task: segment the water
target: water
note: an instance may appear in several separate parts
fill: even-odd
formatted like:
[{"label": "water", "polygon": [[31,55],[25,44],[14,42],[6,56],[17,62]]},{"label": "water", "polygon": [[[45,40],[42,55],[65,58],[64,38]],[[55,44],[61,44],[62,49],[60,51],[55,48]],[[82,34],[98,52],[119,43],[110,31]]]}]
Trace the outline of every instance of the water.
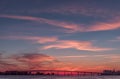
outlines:
[{"label": "water", "polygon": [[8,75],[10,76],[6,75],[8,76],[0,76],[0,79],[120,79],[120,76],[12,76]]}]

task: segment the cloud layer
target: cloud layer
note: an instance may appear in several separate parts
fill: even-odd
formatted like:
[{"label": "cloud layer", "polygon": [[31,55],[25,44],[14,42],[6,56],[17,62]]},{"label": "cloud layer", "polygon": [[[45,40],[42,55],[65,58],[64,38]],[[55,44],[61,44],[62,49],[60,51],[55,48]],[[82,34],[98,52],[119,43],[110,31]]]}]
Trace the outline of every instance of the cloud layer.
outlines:
[{"label": "cloud layer", "polygon": [[[59,60],[55,58],[57,57],[50,56],[45,54],[39,53],[22,53],[18,54],[13,54],[5,56],[2,56],[5,54],[0,54],[0,71],[13,70],[65,70],[80,71],[100,71],[107,68],[107,69],[112,67],[111,63],[119,62],[120,60],[120,56],[114,54],[106,55],[87,55],[71,56],[62,56],[56,58],[71,58],[70,59],[74,58],[79,57],[81,61],[81,58],[82,56],[83,60],[82,58],[83,61],[84,59],[85,58],[89,59],[84,61],[84,62],[88,62],[88,60],[92,60],[92,62],[91,63],[87,63],[85,64],[80,61],[79,63],[73,64],[72,63],[59,61]],[[91,59],[88,58],[92,58],[90,57],[94,57],[99,59],[100,58],[106,59],[107,60],[101,63],[100,61],[97,65],[93,62],[96,62],[96,60],[94,61]],[[115,67],[118,68],[120,67]]]},{"label": "cloud layer", "polygon": [[49,56],[44,54],[36,53],[31,53],[27,54],[29,53],[25,53],[23,54],[14,54],[7,56],[3,57],[5,58],[0,58],[0,71],[15,70],[74,70],[75,68],[75,66],[71,64],[66,62],[66,63],[59,61],[54,57],[53,56]]}]

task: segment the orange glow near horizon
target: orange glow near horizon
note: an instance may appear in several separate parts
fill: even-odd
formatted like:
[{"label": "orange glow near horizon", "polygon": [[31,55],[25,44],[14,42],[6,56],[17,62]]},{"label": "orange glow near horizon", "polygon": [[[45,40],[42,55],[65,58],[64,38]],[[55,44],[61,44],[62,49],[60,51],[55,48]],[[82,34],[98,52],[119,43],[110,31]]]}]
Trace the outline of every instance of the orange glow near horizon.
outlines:
[{"label": "orange glow near horizon", "polygon": [[[13,55],[9,56],[9,59],[7,56],[3,57],[1,57],[0,63],[1,61],[0,68],[1,66],[0,71],[5,71],[16,70],[20,71],[18,70],[59,70],[74,71],[80,71],[95,72],[102,72],[102,71],[107,69],[110,70],[117,69],[115,70],[120,70],[119,67],[120,66],[116,66],[110,63],[102,65],[103,64],[102,63],[105,63],[103,62],[99,62],[101,65],[97,65],[96,66],[96,62],[90,61],[90,59],[88,55],[84,56],[80,55],[82,56],[67,56],[55,57],[46,55],[44,54],[33,53],[29,54]],[[107,59],[105,60],[110,60],[111,58],[111,62],[114,63],[114,62],[119,60],[119,56],[115,56],[111,55],[110,56],[106,58],[106,56],[104,55],[96,55],[93,57],[103,57]],[[71,60],[71,63],[70,63],[63,61],[58,61],[61,60],[65,60],[62,58],[66,58],[66,60],[70,62],[69,58],[70,59],[72,59],[77,58],[75,59],[80,60],[79,57],[82,58],[82,61],[80,61],[81,63],[73,61],[73,64]],[[85,58],[89,58],[88,60]]]}]

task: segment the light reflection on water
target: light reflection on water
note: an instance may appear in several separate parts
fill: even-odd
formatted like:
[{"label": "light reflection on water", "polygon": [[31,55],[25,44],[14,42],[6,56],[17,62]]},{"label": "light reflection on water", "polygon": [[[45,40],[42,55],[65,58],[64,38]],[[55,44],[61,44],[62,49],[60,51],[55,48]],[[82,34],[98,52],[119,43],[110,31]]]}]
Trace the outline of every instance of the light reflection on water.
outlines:
[{"label": "light reflection on water", "polygon": [[120,79],[120,76],[12,76],[8,75],[10,76],[0,76],[0,79]]}]

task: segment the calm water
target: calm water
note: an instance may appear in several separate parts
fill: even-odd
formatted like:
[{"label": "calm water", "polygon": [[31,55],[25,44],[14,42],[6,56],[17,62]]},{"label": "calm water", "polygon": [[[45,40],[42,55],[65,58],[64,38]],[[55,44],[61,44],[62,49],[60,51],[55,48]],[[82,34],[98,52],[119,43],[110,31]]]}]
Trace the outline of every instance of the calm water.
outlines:
[{"label": "calm water", "polygon": [[0,79],[120,79],[120,76],[0,76]]}]

